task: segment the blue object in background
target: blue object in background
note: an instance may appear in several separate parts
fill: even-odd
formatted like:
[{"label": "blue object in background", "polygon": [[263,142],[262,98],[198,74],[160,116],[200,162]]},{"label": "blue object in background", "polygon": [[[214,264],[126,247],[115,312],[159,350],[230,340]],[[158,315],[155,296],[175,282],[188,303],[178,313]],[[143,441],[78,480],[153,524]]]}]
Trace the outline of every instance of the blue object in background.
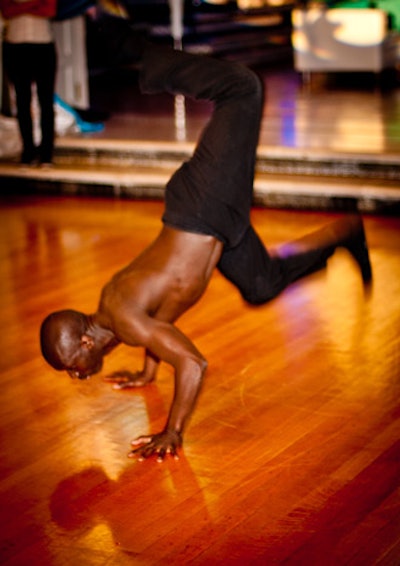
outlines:
[{"label": "blue object in background", "polygon": [[90,133],[99,132],[104,129],[104,123],[93,123],[83,120],[77,111],[58,96],[56,93],[54,96],[54,103],[58,105],[65,111],[72,115],[75,121],[76,125],[78,129],[81,133]]}]

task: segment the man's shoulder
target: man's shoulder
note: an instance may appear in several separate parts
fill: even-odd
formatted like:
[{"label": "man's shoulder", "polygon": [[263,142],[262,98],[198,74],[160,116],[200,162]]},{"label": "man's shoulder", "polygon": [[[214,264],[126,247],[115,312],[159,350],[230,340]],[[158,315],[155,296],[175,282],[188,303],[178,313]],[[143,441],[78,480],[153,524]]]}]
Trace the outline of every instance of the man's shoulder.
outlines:
[{"label": "man's shoulder", "polygon": [[132,303],[127,307],[123,308],[121,305],[117,306],[111,314],[111,322],[114,334],[120,341],[128,345],[135,346],[142,346],[147,343],[152,332],[154,320],[148,312],[139,305]]}]

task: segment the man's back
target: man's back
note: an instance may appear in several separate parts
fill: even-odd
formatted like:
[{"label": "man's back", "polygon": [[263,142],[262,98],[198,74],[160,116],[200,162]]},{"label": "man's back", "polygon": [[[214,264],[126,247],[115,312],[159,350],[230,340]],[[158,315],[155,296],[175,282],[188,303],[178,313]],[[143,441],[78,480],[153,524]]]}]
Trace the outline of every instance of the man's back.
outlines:
[{"label": "man's back", "polygon": [[176,230],[164,226],[159,235],[151,245],[127,266],[115,274],[108,284],[103,289],[98,310],[99,319],[118,335],[118,326],[122,318],[134,316],[139,312],[153,318],[167,322],[174,322],[177,318],[198,301],[208,284],[213,271],[219,260],[222,250],[222,243],[213,237]]}]

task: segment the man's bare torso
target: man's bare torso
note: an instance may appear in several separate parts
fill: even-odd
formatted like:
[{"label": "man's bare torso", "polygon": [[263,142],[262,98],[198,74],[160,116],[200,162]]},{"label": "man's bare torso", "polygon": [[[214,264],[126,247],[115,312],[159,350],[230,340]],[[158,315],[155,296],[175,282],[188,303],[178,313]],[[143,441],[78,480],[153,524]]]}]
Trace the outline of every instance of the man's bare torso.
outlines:
[{"label": "man's bare torso", "polygon": [[116,326],[121,318],[140,312],[158,320],[173,322],[199,299],[208,285],[211,275],[221,256],[223,244],[213,236],[184,232],[164,226],[156,240],[128,265],[116,274],[104,288],[101,297],[98,312],[99,318],[118,335],[118,330]]}]

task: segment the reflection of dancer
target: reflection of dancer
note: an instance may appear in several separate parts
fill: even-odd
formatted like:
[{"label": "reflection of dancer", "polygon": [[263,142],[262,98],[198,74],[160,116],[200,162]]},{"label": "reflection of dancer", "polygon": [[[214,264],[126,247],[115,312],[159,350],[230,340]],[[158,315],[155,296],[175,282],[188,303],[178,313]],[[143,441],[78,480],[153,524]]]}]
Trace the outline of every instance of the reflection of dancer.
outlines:
[{"label": "reflection of dancer", "polygon": [[[271,300],[293,281],[322,267],[338,246],[347,248],[360,266],[364,282],[369,282],[371,274],[362,221],[357,217],[345,218],[284,247],[273,256],[268,253],[250,223],[254,166],[262,104],[262,94],[259,80],[250,70],[233,63],[147,46],[141,56],[141,87],[146,92],[166,92],[214,101],[214,112],[190,160],[179,168],[167,185],[164,225],[156,240],[138,257],[115,275],[102,291],[97,313],[87,315],[69,310],[50,314],[42,324],[41,339],[43,356],[55,369],[68,371],[71,377],[85,378],[101,370],[103,357],[121,342],[131,346],[144,346],[146,353],[143,371],[125,377],[125,386],[140,386],[154,380],[159,361],[163,360],[172,365],[175,371],[175,393],[166,426],[162,432],[133,440],[133,453],[145,458],[156,453],[161,461],[167,453],[175,454],[182,441],[182,433],[195,404],[207,364],[204,358],[190,340],[177,329],[174,322],[199,299],[205,290],[215,267],[238,288],[245,300],[252,304],[260,304]],[[126,27],[119,34],[119,48],[126,55],[130,50],[138,60],[138,43]]]},{"label": "reflection of dancer", "polygon": [[[177,465],[172,464],[163,470],[155,467],[145,468],[130,467],[122,472],[116,480],[110,479],[101,467],[92,467],[84,469],[60,482],[51,496],[50,503],[51,520],[61,528],[73,534],[75,539],[88,533],[88,529],[93,529],[99,524],[108,526],[114,541],[119,550],[136,554],[146,552],[146,559],[149,565],[160,550],[150,543],[155,540],[154,531],[155,510],[153,505],[149,505],[149,493],[143,485],[151,485],[151,499],[162,509],[165,525],[173,525],[172,520],[179,506],[187,504],[188,494],[192,505],[196,510],[198,524],[209,525],[210,519],[202,491],[195,476],[184,456]],[[184,557],[176,556],[179,564],[179,557],[185,562]],[[174,550],[180,555],[180,548]],[[140,476],[145,474],[146,478]]]},{"label": "reflection of dancer", "polygon": [[37,91],[37,96],[40,108],[40,121],[42,137],[39,152],[39,157],[42,164],[48,164],[52,163],[54,144],[54,105],[53,101],[56,70],[56,52],[52,34],[50,19],[56,15],[56,0],[0,0],[0,9],[6,21],[6,26],[4,46],[4,65],[7,72],[7,77],[14,86],[16,95],[17,115],[23,146],[21,164],[32,164],[36,158],[36,149],[34,144],[31,111],[32,83],[36,83]]}]

